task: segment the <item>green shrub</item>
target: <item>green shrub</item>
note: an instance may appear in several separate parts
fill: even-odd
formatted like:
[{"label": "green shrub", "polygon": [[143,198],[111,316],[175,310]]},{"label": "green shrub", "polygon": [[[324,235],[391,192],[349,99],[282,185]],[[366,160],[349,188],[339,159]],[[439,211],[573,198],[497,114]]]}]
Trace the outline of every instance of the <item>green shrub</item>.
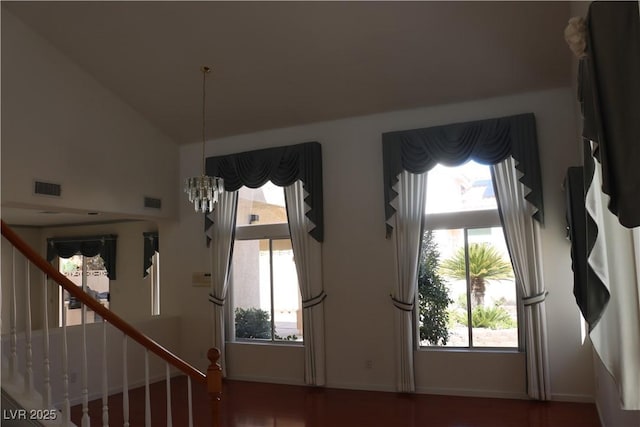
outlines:
[{"label": "green shrub", "polygon": [[423,235],[419,262],[418,281],[418,288],[419,300],[418,309],[420,324],[420,340],[425,340],[431,345],[446,345],[449,338],[448,324],[449,320],[448,306],[452,301],[449,297],[448,291],[442,279],[438,273],[439,257],[437,246],[433,239],[432,231],[426,230]]},{"label": "green shrub", "polygon": [[267,311],[254,307],[246,309],[240,308],[235,308],[235,322],[236,338],[269,339],[271,338],[271,326],[270,315]]},{"label": "green shrub", "polygon": [[[472,314],[472,327],[477,328],[502,329],[513,328],[517,326],[515,321],[511,317],[507,310],[500,306],[496,306],[488,307],[480,306],[473,309]],[[455,319],[458,323],[466,326],[468,323],[466,313],[455,312]]]}]

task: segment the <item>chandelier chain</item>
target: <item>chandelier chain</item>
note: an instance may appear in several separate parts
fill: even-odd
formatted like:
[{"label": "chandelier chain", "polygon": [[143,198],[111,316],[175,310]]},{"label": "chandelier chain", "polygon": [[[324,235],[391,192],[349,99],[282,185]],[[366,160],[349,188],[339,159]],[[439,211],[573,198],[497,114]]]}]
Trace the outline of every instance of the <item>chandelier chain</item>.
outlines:
[{"label": "chandelier chain", "polygon": [[200,176],[193,177],[185,179],[185,185],[184,190],[187,194],[190,202],[194,203],[195,211],[204,213],[213,211],[215,205],[218,201],[218,197],[223,188],[223,182],[221,178],[208,176],[205,174],[206,170],[205,144],[206,142],[206,74],[210,72],[210,67],[202,65],[201,70],[203,74],[202,89],[202,172]]},{"label": "chandelier chain", "polygon": [[205,159],[205,147],[206,135],[205,131],[206,121],[206,75],[210,72],[210,68],[204,65],[201,69],[203,74],[202,93],[202,174],[204,177],[205,173],[206,162]]}]

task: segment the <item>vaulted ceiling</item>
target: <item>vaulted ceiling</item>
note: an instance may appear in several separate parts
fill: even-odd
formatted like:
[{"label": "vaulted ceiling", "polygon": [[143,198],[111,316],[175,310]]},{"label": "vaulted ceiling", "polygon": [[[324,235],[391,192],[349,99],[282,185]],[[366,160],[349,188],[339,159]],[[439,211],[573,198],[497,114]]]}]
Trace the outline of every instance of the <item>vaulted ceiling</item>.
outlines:
[{"label": "vaulted ceiling", "polygon": [[200,141],[202,75],[199,69],[202,64],[214,67],[207,86],[208,139],[223,136],[386,111],[441,104],[569,85],[571,56],[563,40],[563,30],[569,17],[569,4],[562,2],[327,2],[7,2],[1,4],[180,145]]}]

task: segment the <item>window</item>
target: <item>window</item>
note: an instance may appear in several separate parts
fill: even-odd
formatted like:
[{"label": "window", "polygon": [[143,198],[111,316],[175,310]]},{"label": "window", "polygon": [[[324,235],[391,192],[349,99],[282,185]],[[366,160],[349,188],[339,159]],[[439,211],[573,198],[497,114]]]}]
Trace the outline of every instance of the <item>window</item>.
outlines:
[{"label": "window", "polygon": [[233,336],[238,340],[259,340],[275,342],[302,341],[302,306],[291,242],[289,234],[283,189],[272,184],[268,183],[257,189],[243,188],[239,190],[237,215],[236,240],[234,245],[231,275],[231,293],[235,330]]},{"label": "window", "polygon": [[149,276],[151,292],[151,316],[160,315],[160,276],[159,271],[160,263],[159,256],[160,258],[159,252],[156,251],[152,257],[152,265],[149,269]]},{"label": "window", "polygon": [[418,317],[420,342],[421,346],[437,346],[479,348],[518,348],[518,308],[516,288],[511,264],[497,208],[489,166],[469,162],[459,167],[437,166],[428,173],[428,186],[418,284]]},{"label": "window", "polygon": [[[59,271],[75,284],[80,287],[84,288],[86,292],[97,300],[105,307],[109,309],[109,280],[103,259],[100,255],[89,257],[78,254],[68,258],[59,258]],[[82,323],[82,304],[74,297],[70,295],[67,291],[62,291],[62,308],[66,315],[66,326],[77,325]],[[85,322],[88,323],[98,322],[103,319],[94,312],[87,308]],[[62,324],[62,317],[59,322]]]}]

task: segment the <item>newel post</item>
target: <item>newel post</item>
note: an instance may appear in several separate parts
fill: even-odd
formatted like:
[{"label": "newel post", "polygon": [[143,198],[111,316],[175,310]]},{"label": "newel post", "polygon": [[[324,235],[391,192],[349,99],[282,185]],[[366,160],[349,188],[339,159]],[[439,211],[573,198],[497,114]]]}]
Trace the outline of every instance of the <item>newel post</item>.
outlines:
[{"label": "newel post", "polygon": [[210,396],[211,401],[212,427],[221,427],[221,416],[220,412],[221,408],[222,380],[222,370],[218,361],[220,357],[220,351],[216,348],[210,348],[207,354],[210,364],[207,370],[207,390]]}]

